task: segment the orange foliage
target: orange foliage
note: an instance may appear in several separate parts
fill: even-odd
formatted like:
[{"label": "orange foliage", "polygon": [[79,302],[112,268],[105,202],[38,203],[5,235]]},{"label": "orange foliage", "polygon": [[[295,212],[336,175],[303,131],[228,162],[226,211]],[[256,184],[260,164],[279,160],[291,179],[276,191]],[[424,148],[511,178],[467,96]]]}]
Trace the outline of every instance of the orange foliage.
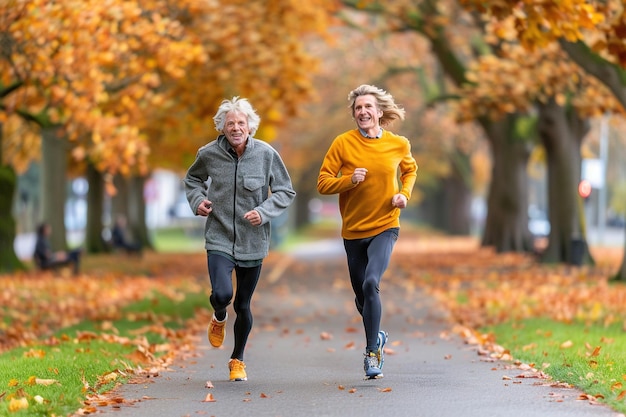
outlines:
[{"label": "orange foliage", "polygon": [[622,2],[618,0],[601,1],[591,0],[573,0],[564,2],[559,0],[539,1],[495,0],[460,0],[460,3],[469,8],[480,12],[488,19],[492,17],[499,21],[503,21],[510,17],[513,21],[513,27],[517,37],[525,48],[533,50],[543,47],[559,39],[564,39],[571,42],[584,41],[597,53],[610,61],[626,67],[626,10]]},{"label": "orange foliage", "polygon": [[[276,1],[266,2],[220,1],[212,2],[152,0],[119,1],[71,0],[60,2],[45,0],[10,0],[0,5],[0,35],[3,40],[3,54],[0,60],[0,87],[20,86],[1,100],[0,121],[17,112],[27,113],[36,117],[40,125],[61,125],[72,142],[74,159],[90,158],[100,170],[114,173],[147,172],[151,149],[157,149],[153,164],[185,152],[184,140],[191,138],[189,149],[197,149],[199,137],[204,136],[203,125],[224,96],[243,95],[251,99],[263,117],[267,115],[269,124],[279,123],[284,115],[293,114],[301,101],[312,94],[311,77],[317,63],[302,46],[302,36],[312,33],[323,35],[335,2],[331,0],[318,0],[307,2]],[[20,136],[12,135],[11,140],[20,141]]]},{"label": "orange foliage", "polygon": [[502,46],[499,56],[491,55],[482,56],[472,63],[466,77],[472,84],[464,85],[462,98],[457,107],[460,120],[471,120],[479,116],[486,116],[496,120],[507,113],[522,112],[529,112],[537,101],[545,102],[554,97],[560,105],[565,105],[569,99],[580,114],[589,117],[600,116],[606,112],[623,113],[623,109],[606,87],[593,77],[588,76],[580,67],[569,60],[557,44],[553,43],[539,50],[529,51],[516,44],[506,44]]},{"label": "orange foliage", "polygon": [[[498,254],[489,248],[480,248],[476,240],[469,238],[441,238],[437,246],[437,240],[412,241],[408,240],[400,241],[396,248],[396,263],[405,276],[412,276],[412,285],[421,285],[447,309],[456,323],[472,328],[532,317],[545,317],[564,322],[581,321],[591,324],[608,325],[614,323],[621,323],[626,313],[626,287],[609,285],[608,278],[620,262],[621,250],[592,250],[599,266],[593,267],[574,267],[566,265],[549,266],[538,263],[532,256],[518,253]],[[429,276],[428,283],[421,281],[423,276]]]},{"label": "orange foliage", "polygon": [[[201,292],[205,289],[200,283],[189,277],[206,268],[206,260],[201,256],[189,257],[147,254],[139,266],[153,277],[143,275],[133,276],[111,268],[111,259],[101,261],[109,267],[104,268],[99,263],[91,274],[83,274],[77,277],[69,275],[56,276],[52,273],[23,273],[16,275],[0,276],[0,300],[5,312],[5,321],[0,324],[0,352],[18,346],[27,346],[49,336],[54,331],[77,323],[86,319],[100,321],[102,334],[84,333],[76,336],[80,338],[99,337],[116,338],[115,330],[110,327],[110,321],[121,318],[121,308],[128,304],[145,298],[156,292],[174,300],[180,298],[183,291]],[[155,326],[149,330],[165,334],[170,333],[162,324],[166,317],[157,318],[147,312],[143,318],[153,321]],[[153,263],[148,260],[153,258],[168,259],[167,263]],[[140,319],[140,314],[129,313],[128,319]],[[60,342],[50,337],[45,343],[53,344]],[[126,343],[132,342],[118,338],[111,342]],[[191,335],[198,329],[190,329]],[[141,331],[136,335],[141,336]]]}]

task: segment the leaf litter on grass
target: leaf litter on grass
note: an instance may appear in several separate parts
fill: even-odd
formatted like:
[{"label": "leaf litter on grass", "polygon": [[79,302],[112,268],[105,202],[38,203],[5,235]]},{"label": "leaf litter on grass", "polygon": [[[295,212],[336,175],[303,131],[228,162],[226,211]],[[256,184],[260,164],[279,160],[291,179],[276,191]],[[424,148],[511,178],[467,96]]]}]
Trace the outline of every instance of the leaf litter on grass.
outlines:
[{"label": "leaf litter on grass", "polygon": [[[449,314],[452,328],[469,343],[477,345],[479,354],[507,360],[507,351],[495,344],[490,335],[483,334],[476,330],[484,326],[532,317],[547,317],[563,322],[578,320],[605,325],[619,321],[626,316],[626,288],[609,285],[607,277],[618,267],[619,251],[611,258],[608,251],[599,252],[596,267],[575,267],[563,265],[540,265],[532,256],[524,254],[498,254],[489,248],[481,248],[473,238],[416,237],[405,234],[397,243],[391,264],[384,278],[385,285],[398,285],[409,296],[417,291],[423,291],[435,299]],[[182,293],[207,291],[206,258],[201,254],[146,254],[140,259],[95,261],[91,270],[88,265],[79,277],[27,273],[0,277],[2,320],[0,324],[0,353],[18,346],[30,346],[42,340],[53,343],[52,333],[85,320],[101,323],[101,331],[82,337],[100,337],[114,343],[138,343],[134,359],[156,367],[167,367],[174,356],[189,355],[194,345],[193,337],[200,333],[210,317],[188,320],[180,330],[174,331],[162,325],[166,318],[152,317],[149,311],[123,313],[124,306],[143,299],[150,293],[159,293],[176,301]],[[287,283],[279,276],[302,277],[331,274],[333,284],[331,290],[350,289],[344,264],[284,262],[285,254],[271,253],[264,263],[264,273],[272,276],[271,291],[282,300],[288,300],[295,287],[303,284],[302,280],[291,279]],[[136,330],[135,338],[117,336],[106,324],[125,317],[149,319],[151,324]],[[141,338],[141,332],[149,331],[163,334],[166,343],[151,343]],[[99,394],[92,397],[92,405],[108,401],[118,403],[120,399]],[[167,361],[157,360],[154,353],[161,349],[170,351]],[[338,308],[353,313],[354,305],[351,299]],[[298,334],[297,329],[283,328],[282,335]],[[320,312],[314,312],[308,317],[300,317],[301,321],[316,319]],[[304,304],[295,297],[291,301],[294,309]],[[282,325],[277,317],[267,330]],[[348,342],[343,348],[354,348],[354,342]],[[124,271],[124,263],[135,262]],[[401,308],[390,304],[390,311]],[[113,270],[107,269],[107,265],[116,265]]]}]

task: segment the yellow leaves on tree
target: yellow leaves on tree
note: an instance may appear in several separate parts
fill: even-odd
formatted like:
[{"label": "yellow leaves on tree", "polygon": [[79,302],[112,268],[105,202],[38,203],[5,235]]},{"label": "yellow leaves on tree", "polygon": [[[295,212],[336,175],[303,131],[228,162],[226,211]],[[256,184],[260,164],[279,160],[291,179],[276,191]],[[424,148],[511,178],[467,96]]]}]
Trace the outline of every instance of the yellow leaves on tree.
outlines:
[{"label": "yellow leaves on tree", "polygon": [[[596,116],[608,111],[618,113],[622,112],[621,107],[607,88],[594,78],[587,76],[581,68],[569,60],[557,44],[553,43],[541,49],[530,51],[516,44],[504,44],[500,56],[488,55],[482,56],[470,66],[467,77],[471,84],[463,86],[463,98],[458,104],[457,110],[460,120],[469,120],[479,116],[487,116],[496,120],[507,113],[528,112],[537,101],[544,102],[553,98],[561,105],[565,105],[569,97],[579,113],[586,116]],[[492,25],[491,30],[497,29]]]},{"label": "yellow leaves on tree", "polygon": [[[460,0],[460,3],[469,8],[481,12],[487,20],[493,18],[497,21],[512,19],[514,30],[518,39],[525,48],[532,50],[543,47],[561,38],[570,42],[585,41],[594,51],[610,61],[626,67],[626,12],[621,1],[611,0],[602,2],[593,0],[576,0],[560,1],[556,0],[542,1],[528,0],[524,1],[506,0]],[[499,29],[498,34],[504,34]]]},{"label": "yellow leaves on tree", "polygon": [[514,25],[519,35],[520,42],[525,46],[532,48],[545,46],[555,40],[562,37],[570,41],[582,40],[584,30],[593,28],[604,20],[605,16],[599,9],[599,3],[594,1],[580,0],[573,0],[561,1],[555,0],[543,1],[527,0],[523,1],[505,0],[482,1],[478,0],[460,0],[460,3],[467,7],[472,8],[488,16],[492,16],[499,20],[509,17],[514,18]]},{"label": "yellow leaves on tree", "polygon": [[[156,38],[152,36],[141,37],[143,31],[150,29],[142,26],[124,25],[133,31],[126,33],[120,31],[119,21],[131,21],[142,12],[137,4],[126,3],[122,5],[93,1],[50,2],[45,0],[25,1],[16,0],[0,7],[3,25],[0,29],[6,39],[7,55],[0,62],[6,83],[17,83],[23,85],[6,100],[15,102],[13,109],[36,115],[39,125],[62,125],[71,141],[85,143],[96,160],[105,160],[99,154],[98,137],[112,142],[138,144],[132,157],[124,159],[129,154],[115,152],[115,160],[120,164],[142,168],[145,152],[136,130],[127,128],[136,122],[129,110],[135,107],[121,105],[122,115],[111,112],[102,112],[102,108],[116,99],[110,90],[123,91],[129,77],[141,80],[141,75],[146,72],[146,60],[138,52],[161,49],[173,43],[176,36],[176,25],[170,25],[168,33]],[[183,50],[180,55],[171,57],[184,64],[192,55]],[[101,131],[103,116],[112,125],[110,130]],[[134,50],[128,47],[127,39],[139,39]],[[108,64],[115,63],[115,74]],[[115,168],[101,162],[108,170]],[[131,79],[132,85],[138,85],[138,81]],[[93,149],[89,144],[95,142]]]},{"label": "yellow leaves on tree", "polygon": [[[4,58],[0,60],[0,87],[19,85],[18,90],[3,97],[2,113],[13,114],[18,110],[35,116],[40,125],[61,125],[78,151],[73,152],[74,158],[89,158],[102,170],[112,172],[147,171],[151,146],[157,148],[172,131],[177,134],[175,140],[180,147],[181,124],[192,127],[206,121],[224,96],[235,95],[250,96],[262,116],[272,111],[291,115],[312,92],[311,75],[316,64],[300,44],[307,33],[323,34],[334,2],[330,0],[304,2],[278,1],[249,3],[227,1],[201,2],[186,0],[174,3],[158,0],[133,1],[68,0],[60,3],[46,0],[11,0],[0,5],[0,35],[5,46]],[[182,150],[166,146],[165,152]]]}]

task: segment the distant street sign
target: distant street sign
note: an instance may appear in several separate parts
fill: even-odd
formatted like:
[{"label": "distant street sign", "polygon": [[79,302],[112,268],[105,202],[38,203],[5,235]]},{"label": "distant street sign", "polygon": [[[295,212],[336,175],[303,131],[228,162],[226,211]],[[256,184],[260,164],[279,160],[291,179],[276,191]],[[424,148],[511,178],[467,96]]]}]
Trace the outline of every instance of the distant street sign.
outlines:
[{"label": "distant street sign", "polygon": [[587,180],[590,184],[592,188],[600,189],[604,187],[604,165],[602,159],[595,159],[587,158],[582,160],[582,169],[581,176],[583,180]]}]

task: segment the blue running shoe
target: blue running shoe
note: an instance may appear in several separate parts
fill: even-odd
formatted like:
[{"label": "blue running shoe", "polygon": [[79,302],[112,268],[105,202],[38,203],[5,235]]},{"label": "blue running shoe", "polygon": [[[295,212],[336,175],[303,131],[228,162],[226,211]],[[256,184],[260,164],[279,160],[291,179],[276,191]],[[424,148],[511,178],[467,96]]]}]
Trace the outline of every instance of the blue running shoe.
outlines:
[{"label": "blue running shoe", "polygon": [[382,376],[382,372],[378,366],[378,358],[376,352],[365,353],[364,361],[364,365],[365,377],[369,379],[374,379]]},{"label": "blue running shoe", "polygon": [[377,351],[376,353],[378,361],[378,368],[382,371],[384,363],[384,347],[388,339],[388,333],[384,331],[380,330],[378,334]]}]

